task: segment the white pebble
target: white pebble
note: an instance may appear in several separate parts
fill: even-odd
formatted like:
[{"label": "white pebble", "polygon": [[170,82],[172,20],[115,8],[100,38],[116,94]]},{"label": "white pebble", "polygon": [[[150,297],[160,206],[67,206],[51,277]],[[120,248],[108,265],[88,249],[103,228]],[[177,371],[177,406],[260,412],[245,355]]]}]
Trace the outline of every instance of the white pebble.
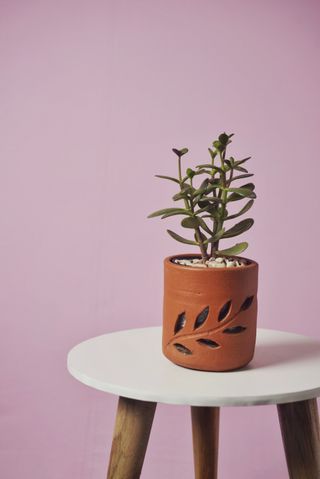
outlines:
[{"label": "white pebble", "polygon": [[215,259],[215,262],[218,263],[223,263],[224,262],[224,258],[220,257],[219,257]]},{"label": "white pebble", "polygon": [[226,261],[226,266],[228,267],[232,267],[236,266],[236,262],[232,260],[231,261],[229,260]]}]

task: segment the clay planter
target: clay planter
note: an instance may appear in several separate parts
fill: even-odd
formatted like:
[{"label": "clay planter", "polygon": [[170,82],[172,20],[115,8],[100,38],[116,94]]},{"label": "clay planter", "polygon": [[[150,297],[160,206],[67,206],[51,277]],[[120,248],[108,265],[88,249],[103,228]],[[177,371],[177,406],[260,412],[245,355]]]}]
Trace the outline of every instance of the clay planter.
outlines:
[{"label": "clay planter", "polygon": [[246,259],[248,264],[240,267],[218,268],[196,268],[173,263],[173,258],[194,258],[199,256],[190,254],[167,257],[164,261],[163,347],[163,354],[175,364],[189,368],[207,371],[225,371],[239,368],[249,363],[253,357],[256,337],[257,307],[258,265],[255,261]]}]

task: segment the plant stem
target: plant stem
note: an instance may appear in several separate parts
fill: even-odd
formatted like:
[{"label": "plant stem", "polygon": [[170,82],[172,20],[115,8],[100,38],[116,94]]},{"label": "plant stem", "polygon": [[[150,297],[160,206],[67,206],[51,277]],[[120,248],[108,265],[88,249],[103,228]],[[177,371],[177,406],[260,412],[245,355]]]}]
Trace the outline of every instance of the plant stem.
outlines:
[{"label": "plant stem", "polygon": [[[203,242],[200,229],[198,226],[196,229],[195,227],[195,232],[196,240],[198,241],[201,253],[203,264],[208,258],[207,249]],[[191,197],[190,208],[191,212],[194,213],[194,206],[192,198]],[[192,178],[191,177],[190,182],[191,186],[193,186]]]},{"label": "plant stem", "polygon": [[209,259],[206,248],[202,240],[201,233],[199,227],[197,228],[195,228],[195,232],[197,240],[198,241],[201,252],[202,260],[204,264],[208,259]]}]

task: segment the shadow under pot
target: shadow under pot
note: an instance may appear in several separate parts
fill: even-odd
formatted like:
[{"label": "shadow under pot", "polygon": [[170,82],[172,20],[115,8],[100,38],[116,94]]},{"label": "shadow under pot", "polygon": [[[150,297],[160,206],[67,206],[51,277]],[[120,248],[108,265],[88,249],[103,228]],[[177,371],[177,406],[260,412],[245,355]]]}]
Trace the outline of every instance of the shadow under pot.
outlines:
[{"label": "shadow under pot", "polygon": [[200,268],[185,266],[175,263],[173,259],[199,258],[199,256],[187,254],[164,258],[164,283],[163,328],[162,347],[164,355],[175,364],[188,368],[206,371],[226,371],[241,368],[250,362],[253,358],[256,339],[257,315],[258,264],[254,261],[246,258],[237,258],[245,260],[246,264],[240,267],[206,268]]}]

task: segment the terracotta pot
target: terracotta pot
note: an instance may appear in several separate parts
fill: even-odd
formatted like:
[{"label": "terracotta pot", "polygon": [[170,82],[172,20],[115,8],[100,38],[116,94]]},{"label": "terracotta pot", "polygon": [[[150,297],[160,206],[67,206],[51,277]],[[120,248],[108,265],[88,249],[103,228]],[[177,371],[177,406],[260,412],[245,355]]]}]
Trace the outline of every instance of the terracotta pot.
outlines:
[{"label": "terracotta pot", "polygon": [[175,364],[189,368],[208,371],[225,371],[239,368],[249,363],[253,359],[256,337],[258,270],[258,265],[255,261],[244,258],[249,264],[241,267],[217,268],[197,268],[179,265],[173,262],[173,258],[194,258],[200,256],[189,254],[167,257],[164,261],[164,293],[163,316],[163,354]]}]

